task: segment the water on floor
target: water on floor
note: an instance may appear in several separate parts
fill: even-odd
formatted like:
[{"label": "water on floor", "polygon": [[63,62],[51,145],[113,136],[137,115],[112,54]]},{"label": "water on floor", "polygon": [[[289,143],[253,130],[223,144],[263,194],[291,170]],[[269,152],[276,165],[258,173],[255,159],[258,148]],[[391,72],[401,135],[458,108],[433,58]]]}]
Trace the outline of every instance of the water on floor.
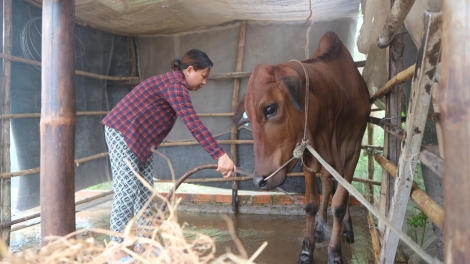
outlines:
[{"label": "water on floor", "polygon": [[[256,259],[256,263],[296,263],[301,247],[305,226],[305,215],[270,215],[244,214],[232,215],[228,214],[233,222],[236,232],[249,256],[251,256],[266,240],[269,244]],[[227,224],[220,214],[185,212],[178,212],[178,222],[187,224],[185,229],[205,234],[211,236],[215,241],[218,255],[222,255],[229,250],[234,253],[239,254],[228,228]],[[355,238],[355,244],[347,244],[343,241],[342,250],[344,263],[354,263],[359,264],[374,263],[369,231],[363,208],[358,205],[352,214]],[[38,224],[12,233],[11,242],[11,251],[15,252],[29,248],[39,248],[40,240],[40,228]],[[95,227],[100,228],[109,228],[109,208],[90,208],[77,214],[77,228]],[[314,263],[327,263],[327,256],[328,240],[315,246]],[[105,235],[94,236],[98,241],[109,240]],[[328,221],[331,229],[331,214]]]}]

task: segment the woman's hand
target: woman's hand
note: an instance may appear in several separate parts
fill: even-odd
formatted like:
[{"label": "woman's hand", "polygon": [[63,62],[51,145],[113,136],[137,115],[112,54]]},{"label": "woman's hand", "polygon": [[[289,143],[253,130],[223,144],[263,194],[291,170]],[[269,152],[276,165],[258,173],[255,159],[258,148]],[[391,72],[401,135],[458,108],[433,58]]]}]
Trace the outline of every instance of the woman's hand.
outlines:
[{"label": "woman's hand", "polygon": [[224,178],[229,178],[232,174],[236,172],[236,168],[233,162],[226,153],[225,154],[218,158],[218,166],[216,170],[222,174]]}]

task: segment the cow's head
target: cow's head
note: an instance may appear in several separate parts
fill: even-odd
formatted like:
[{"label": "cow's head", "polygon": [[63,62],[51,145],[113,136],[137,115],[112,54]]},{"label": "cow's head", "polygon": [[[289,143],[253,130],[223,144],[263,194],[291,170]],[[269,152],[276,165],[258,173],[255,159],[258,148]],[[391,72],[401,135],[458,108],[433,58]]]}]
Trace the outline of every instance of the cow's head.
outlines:
[{"label": "cow's head", "polygon": [[252,128],[254,143],[254,151],[255,171],[254,184],[262,189],[270,190],[283,184],[288,172],[292,170],[295,165],[295,160],[266,181],[265,179],[292,157],[294,148],[301,140],[303,136],[304,113],[302,100],[304,93],[302,83],[306,80],[287,64],[272,66],[265,64],[261,64],[256,66],[249,80],[247,93],[240,102],[234,117],[234,121],[239,124],[243,123],[242,114],[246,111]]}]

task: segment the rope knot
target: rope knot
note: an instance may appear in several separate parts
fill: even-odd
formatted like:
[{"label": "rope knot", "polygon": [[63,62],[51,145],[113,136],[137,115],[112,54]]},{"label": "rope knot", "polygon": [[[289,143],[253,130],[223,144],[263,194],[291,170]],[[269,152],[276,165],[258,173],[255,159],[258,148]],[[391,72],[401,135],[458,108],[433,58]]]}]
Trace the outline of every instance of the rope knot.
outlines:
[{"label": "rope knot", "polygon": [[303,154],[305,150],[309,144],[309,140],[307,139],[303,139],[301,143],[297,144],[297,145],[293,152],[293,156],[298,159],[301,159]]}]

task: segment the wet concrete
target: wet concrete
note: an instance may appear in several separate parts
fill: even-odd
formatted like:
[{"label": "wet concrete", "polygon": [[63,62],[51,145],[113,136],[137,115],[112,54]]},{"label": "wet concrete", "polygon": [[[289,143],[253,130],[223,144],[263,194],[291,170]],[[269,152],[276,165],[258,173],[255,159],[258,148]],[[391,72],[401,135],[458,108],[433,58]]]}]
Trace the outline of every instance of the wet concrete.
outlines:
[{"label": "wet concrete", "polygon": [[[264,241],[268,241],[268,245],[256,259],[256,263],[296,263],[300,252],[305,228],[305,216],[297,215],[268,215],[246,214],[240,214],[236,215],[227,215],[232,219],[238,235],[249,256],[250,256],[261,246]],[[225,253],[227,247],[232,252],[239,253],[228,230],[227,224],[222,218],[220,214],[216,214],[179,212],[179,223],[188,222],[188,229],[209,235],[215,239],[218,256]],[[358,213],[353,218],[353,225],[356,242],[353,244],[347,244],[343,241],[342,250],[344,263],[354,263],[359,264],[370,263],[374,263],[371,240],[365,216]],[[314,263],[328,263],[327,255],[328,241],[316,245],[314,255]],[[329,226],[331,229],[332,224],[330,215],[329,220]],[[363,210],[361,207],[356,210]]]},{"label": "wet concrete", "polygon": [[[238,214],[225,214],[232,219],[238,236],[250,257],[266,240],[269,244],[256,259],[255,263],[297,263],[297,259],[300,252],[305,226],[305,215],[286,215]],[[218,256],[226,253],[227,249],[234,253],[239,253],[228,230],[228,226],[221,214],[188,212],[180,211],[178,215],[178,222],[188,224],[185,229],[205,234],[210,236],[215,240]],[[342,248],[344,263],[374,263],[370,236],[367,223],[362,206],[353,206],[351,211],[356,242],[352,244],[343,243]],[[77,213],[77,228],[87,228],[92,227],[109,228],[109,219],[110,209],[105,206],[97,206]],[[38,224],[12,233],[12,240],[11,247],[13,253],[28,248],[39,248],[40,240],[40,228]],[[314,263],[327,263],[327,255],[328,241],[316,245],[314,256]],[[96,241],[109,240],[108,236],[94,234]],[[332,226],[330,214],[328,226]]]}]

